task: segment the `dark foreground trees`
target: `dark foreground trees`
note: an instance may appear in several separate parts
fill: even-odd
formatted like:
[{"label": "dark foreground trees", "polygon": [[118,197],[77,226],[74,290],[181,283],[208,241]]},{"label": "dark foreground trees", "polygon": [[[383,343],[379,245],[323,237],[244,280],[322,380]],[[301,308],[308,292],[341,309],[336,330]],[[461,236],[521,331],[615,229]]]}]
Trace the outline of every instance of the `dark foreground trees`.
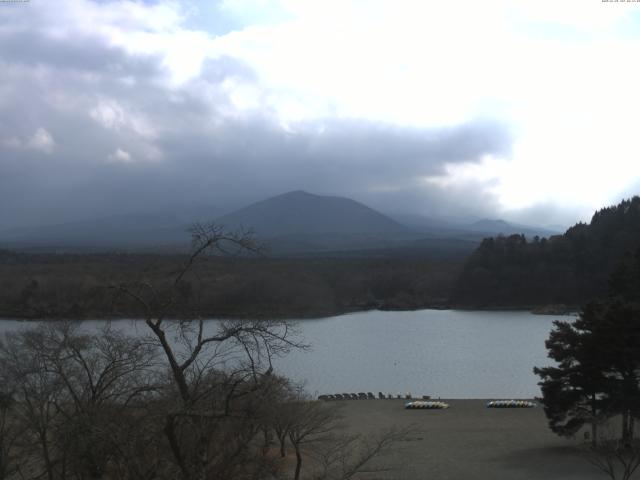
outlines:
[{"label": "dark foreground trees", "polygon": [[613,415],[620,415],[622,420],[621,436],[624,441],[633,437],[634,419],[639,414],[640,390],[640,308],[634,304],[614,300],[607,302],[594,302],[587,305],[578,319],[571,323],[556,321],[555,327],[546,343],[550,357],[558,363],[556,367],[535,368],[534,372],[541,377],[542,400],[551,430],[561,435],[571,436],[586,424],[590,424],[592,431],[591,437],[594,444],[597,440],[597,425]]},{"label": "dark foreground trees", "polygon": [[640,249],[633,256],[629,256],[611,276],[609,297],[604,300],[590,302],[583,308],[579,318],[572,322],[554,321],[555,327],[546,343],[550,358],[556,361],[556,366],[533,369],[541,377],[542,401],[551,429],[559,435],[572,436],[586,424],[591,426],[591,444],[584,452],[587,460],[611,479],[630,479],[640,466],[640,441],[635,436],[635,421],[640,415],[640,288]]},{"label": "dark foreground trees", "polygon": [[584,307],[579,317],[574,322],[558,321],[554,322],[555,327],[546,343],[550,356],[558,365],[551,367],[535,368],[534,372],[541,377],[542,400],[551,430],[561,435],[571,436],[586,424],[591,424],[591,437],[593,445],[597,444],[598,436],[597,427],[611,417],[620,416],[620,440],[628,445],[634,437],[635,420],[640,414],[640,291],[628,287],[635,285],[640,275],[639,253],[635,254],[612,275],[610,296],[605,300],[591,302]]},{"label": "dark foreground trees", "polygon": [[[310,400],[301,395],[300,390],[272,372],[253,377],[251,367],[238,363],[226,368],[214,362],[234,359],[227,356],[232,350],[218,351],[186,376],[189,397],[186,403],[170,371],[163,367],[162,352],[147,336],[128,336],[109,326],[96,333],[84,333],[82,324],[52,323],[5,335],[0,344],[0,382],[7,393],[0,394],[0,479],[116,479],[123,480],[304,478],[346,480],[362,470],[402,436],[402,432],[383,432],[374,439],[342,434],[338,423],[340,416],[335,404]],[[281,436],[283,452],[295,452],[295,458],[280,459],[279,446],[264,441],[275,434]],[[185,352],[176,356],[189,358],[192,353]]]},{"label": "dark foreground trees", "polygon": [[154,367],[155,351],[144,339],[128,337],[106,325],[98,334],[89,335],[81,332],[78,326],[67,323],[57,323],[7,334],[0,342],[0,380],[11,399],[11,411],[7,419],[16,435],[12,451],[22,461],[21,465],[14,464],[24,478],[100,478],[108,468],[118,468],[137,473],[132,461],[133,452],[128,450],[127,427],[141,421],[140,406],[149,401],[154,390],[160,388],[159,373]]},{"label": "dark foreground trees", "polygon": [[[268,440],[272,432],[285,436],[286,445],[292,445],[299,454],[298,467],[283,476],[304,478],[301,459],[312,458],[311,451],[302,451],[302,443],[321,445],[316,431],[305,430],[311,417],[300,413],[309,407],[317,418],[335,418],[329,405],[299,400],[298,390],[273,372],[272,359],[294,348],[304,348],[289,323],[278,321],[230,321],[206,322],[197,315],[197,303],[191,303],[192,318],[178,321],[166,319],[176,302],[184,301],[183,291],[188,280],[197,281],[192,271],[199,258],[213,249],[219,252],[252,251],[257,248],[246,233],[231,235],[213,225],[194,227],[194,253],[174,272],[171,284],[162,289],[145,280],[112,286],[115,293],[134,299],[146,315],[135,336],[129,336],[110,324],[94,334],[75,323],[50,323],[6,335],[0,342],[0,472],[1,478],[48,479],[187,480],[280,478],[284,464],[275,451],[271,451]],[[349,478],[382,449],[377,449],[363,463],[361,455],[331,457],[324,474],[313,478]],[[396,437],[385,433],[378,442],[385,447]],[[358,439],[351,444],[366,450],[366,444]],[[336,429],[332,421],[322,428]],[[316,458],[309,465],[319,465]],[[342,461],[341,470],[334,465]]]},{"label": "dark foreground trees", "polygon": [[594,337],[591,324],[586,319],[584,312],[582,317],[573,323],[558,321],[554,322],[555,327],[546,343],[550,358],[557,362],[557,367],[534,368],[534,372],[541,377],[542,402],[552,431],[562,436],[572,436],[587,423],[591,426],[591,438],[595,445],[597,434],[597,426],[603,419],[607,411],[608,400],[605,394],[607,387],[606,377],[602,367],[598,341]]},{"label": "dark foreground trees", "polygon": [[0,391],[0,480],[4,480],[10,478],[19,472],[22,464],[20,457],[17,450],[18,447],[17,442],[20,437],[20,430],[13,418],[13,410],[15,406],[15,402],[11,394]]}]

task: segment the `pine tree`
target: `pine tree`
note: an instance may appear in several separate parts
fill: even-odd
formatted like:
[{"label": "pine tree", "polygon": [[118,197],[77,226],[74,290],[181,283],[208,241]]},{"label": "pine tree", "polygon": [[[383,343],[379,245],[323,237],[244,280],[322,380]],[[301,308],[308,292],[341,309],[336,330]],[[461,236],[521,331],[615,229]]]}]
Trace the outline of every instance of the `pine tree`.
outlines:
[{"label": "pine tree", "polygon": [[605,373],[604,362],[597,340],[593,334],[592,326],[589,320],[593,318],[592,312],[600,308],[595,303],[585,308],[580,318],[572,323],[561,321],[554,322],[555,327],[546,343],[550,358],[557,362],[557,367],[534,368],[534,372],[541,377],[542,402],[551,430],[561,436],[572,436],[586,424],[590,424],[592,431],[592,443],[597,441],[597,425],[605,418],[609,411],[609,383]]},{"label": "pine tree", "polygon": [[640,254],[636,254],[633,260],[622,265],[612,277],[610,295],[605,301],[592,301],[584,307],[578,319],[571,323],[557,321],[546,344],[550,357],[558,363],[555,367],[534,368],[534,372],[541,377],[542,402],[552,431],[564,436],[571,436],[586,424],[592,424],[592,440],[595,445],[597,424],[607,418],[619,414],[622,419],[622,440],[628,443],[634,436],[634,419],[640,416],[640,290],[632,288],[640,277]]}]

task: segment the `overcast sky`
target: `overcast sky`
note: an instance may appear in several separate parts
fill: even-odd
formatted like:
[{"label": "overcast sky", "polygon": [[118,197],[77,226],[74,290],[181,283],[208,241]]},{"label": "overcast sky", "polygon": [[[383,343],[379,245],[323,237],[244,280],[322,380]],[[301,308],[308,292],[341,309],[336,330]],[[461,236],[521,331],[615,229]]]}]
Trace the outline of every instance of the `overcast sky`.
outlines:
[{"label": "overcast sky", "polygon": [[589,218],[593,210],[640,192],[640,4],[586,0],[522,1],[240,0],[204,1],[32,0],[25,3],[0,3],[0,229],[114,214],[209,206],[220,211],[291,190],[352,197],[384,211],[432,215],[477,215],[543,225],[566,225]]}]

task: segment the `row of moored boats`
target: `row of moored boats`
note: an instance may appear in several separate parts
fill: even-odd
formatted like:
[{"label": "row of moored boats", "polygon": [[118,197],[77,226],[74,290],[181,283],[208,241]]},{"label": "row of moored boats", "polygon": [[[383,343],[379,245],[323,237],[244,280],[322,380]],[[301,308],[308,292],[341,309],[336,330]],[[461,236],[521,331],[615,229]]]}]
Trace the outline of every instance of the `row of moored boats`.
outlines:
[{"label": "row of moored boats", "polygon": [[[489,408],[531,408],[536,407],[536,403],[525,400],[494,400],[487,402],[486,407]],[[412,401],[405,404],[405,409],[445,409],[449,408],[449,404],[441,401]]]},{"label": "row of moored boats", "polygon": [[[363,391],[359,393],[323,394],[318,396],[318,399],[323,401],[332,400],[366,400],[385,399],[413,399],[412,395],[409,393],[403,395],[399,394],[394,395],[392,394],[386,394],[379,392],[377,397],[371,392],[364,393]],[[427,395],[423,395],[422,399],[427,401],[431,397]]]}]

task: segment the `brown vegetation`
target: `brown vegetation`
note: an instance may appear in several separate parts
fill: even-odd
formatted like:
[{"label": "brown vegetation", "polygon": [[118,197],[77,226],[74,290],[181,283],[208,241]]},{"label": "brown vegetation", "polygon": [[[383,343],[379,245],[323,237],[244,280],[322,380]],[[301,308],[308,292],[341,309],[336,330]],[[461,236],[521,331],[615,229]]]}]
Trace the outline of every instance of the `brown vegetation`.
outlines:
[{"label": "brown vegetation", "polygon": [[[197,312],[208,317],[231,318],[307,318],[370,309],[411,309],[448,306],[451,286],[458,272],[458,262],[399,259],[312,259],[230,258],[208,256],[202,258],[180,285],[177,300],[168,314],[173,318],[189,318]],[[58,254],[36,255],[0,251],[0,317],[33,319],[56,318],[144,318],[143,308],[130,298],[122,296],[116,299],[106,286],[135,280],[151,283],[161,292],[171,287],[170,280],[187,258],[177,255],[107,254],[84,255]]]}]

